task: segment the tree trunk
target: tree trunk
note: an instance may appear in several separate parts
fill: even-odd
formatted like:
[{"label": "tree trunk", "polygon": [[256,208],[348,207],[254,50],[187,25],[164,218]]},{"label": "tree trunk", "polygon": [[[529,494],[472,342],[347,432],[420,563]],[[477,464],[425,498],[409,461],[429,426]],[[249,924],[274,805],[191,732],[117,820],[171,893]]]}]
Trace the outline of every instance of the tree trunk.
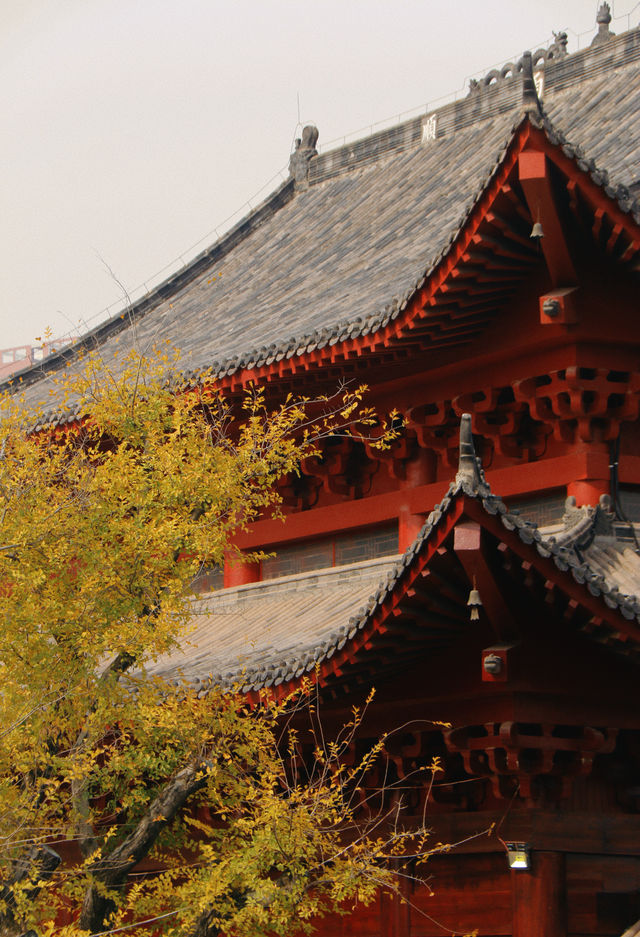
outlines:
[{"label": "tree trunk", "polygon": [[[148,854],[165,824],[171,822],[190,796],[206,784],[207,777],[206,766],[200,763],[189,765],[176,774],[165,786],[152,803],[133,831],[117,847],[95,861],[89,869],[94,879],[109,889],[123,885],[132,869]],[[105,897],[91,884],[85,892],[79,923],[80,927],[93,933],[103,930],[105,917],[113,910],[113,903]]]},{"label": "tree trunk", "polygon": [[211,919],[212,915],[211,912],[204,912],[198,919],[193,929],[184,937],[219,937],[221,932],[217,927],[212,924]]},{"label": "tree trunk", "polygon": [[84,896],[79,923],[80,927],[94,933],[101,932],[104,928],[104,923],[106,916],[115,910],[114,902],[109,899],[104,897],[95,887],[91,886],[86,889]]},{"label": "tree trunk", "polygon": [[[37,937],[34,931],[30,930],[25,933],[24,926],[14,917],[15,903],[12,886],[27,881],[41,881],[49,879],[57,868],[61,860],[59,855],[53,850],[45,846],[34,846],[21,858],[15,862],[12,879],[0,889],[0,899],[4,904],[6,909],[0,916],[0,937]],[[39,889],[35,886],[28,892],[31,896],[35,897]]]}]

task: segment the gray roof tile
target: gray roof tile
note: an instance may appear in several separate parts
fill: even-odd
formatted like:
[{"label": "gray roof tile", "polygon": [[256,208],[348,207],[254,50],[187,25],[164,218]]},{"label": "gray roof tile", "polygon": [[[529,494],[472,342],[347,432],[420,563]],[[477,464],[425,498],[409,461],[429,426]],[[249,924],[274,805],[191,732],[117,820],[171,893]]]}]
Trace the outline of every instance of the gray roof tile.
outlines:
[{"label": "gray roof tile", "polygon": [[190,682],[203,681],[206,674],[213,674],[217,681],[229,683],[243,680],[253,688],[292,678],[295,673],[313,670],[317,662],[336,651],[346,638],[348,625],[354,614],[365,605],[372,590],[393,564],[394,557],[312,572],[220,591],[195,601],[193,629],[183,646],[160,658],[149,667],[150,671],[170,676],[180,673]]}]

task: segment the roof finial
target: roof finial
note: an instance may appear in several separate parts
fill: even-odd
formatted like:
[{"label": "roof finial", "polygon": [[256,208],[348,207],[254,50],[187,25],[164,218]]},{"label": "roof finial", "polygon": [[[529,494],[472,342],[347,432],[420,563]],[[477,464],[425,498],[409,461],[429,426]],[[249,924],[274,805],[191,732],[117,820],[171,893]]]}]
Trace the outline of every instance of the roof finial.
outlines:
[{"label": "roof finial", "polygon": [[564,58],[567,54],[568,37],[565,31],[556,32],[552,30],[553,34],[554,40],[549,47],[547,54],[547,59],[553,59]]},{"label": "roof finial", "polygon": [[297,138],[294,153],[290,156],[289,166],[290,176],[294,179],[296,188],[306,188],[308,184],[309,167],[309,163],[312,158],[317,155],[316,145],[319,134],[318,129],[313,125],[308,125],[303,128],[302,134],[302,138]]},{"label": "roof finial", "polygon": [[616,34],[610,31],[609,25],[612,19],[609,2],[603,2],[600,6],[597,13],[596,22],[598,26],[598,31],[591,42],[591,46],[600,45],[608,40]]},{"label": "roof finial", "polygon": [[523,80],[522,89],[522,103],[523,111],[528,114],[538,116],[542,113],[533,75],[533,59],[530,51],[525,51],[521,59],[522,65],[522,76]]},{"label": "roof finial", "polygon": [[460,487],[469,495],[487,494],[489,490],[480,461],[475,452],[470,414],[465,413],[461,417],[460,427],[459,460],[458,471],[456,475],[455,484]]}]

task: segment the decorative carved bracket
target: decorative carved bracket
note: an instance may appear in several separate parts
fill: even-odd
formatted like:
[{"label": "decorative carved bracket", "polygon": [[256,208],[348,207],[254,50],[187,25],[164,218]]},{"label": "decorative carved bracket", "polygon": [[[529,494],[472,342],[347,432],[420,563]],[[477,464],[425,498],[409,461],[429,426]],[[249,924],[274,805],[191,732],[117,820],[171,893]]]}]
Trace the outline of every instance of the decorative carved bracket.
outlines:
[{"label": "decorative carved bracket", "polygon": [[524,799],[535,800],[542,796],[559,800],[569,797],[573,780],[576,776],[590,774],[594,757],[598,754],[610,754],[613,750],[617,734],[616,728],[603,730],[590,727],[574,727],[549,724],[525,725],[514,722],[505,722],[463,727],[451,730],[444,735],[449,752],[461,754],[468,775],[489,778],[496,797],[509,798],[517,790]]}]

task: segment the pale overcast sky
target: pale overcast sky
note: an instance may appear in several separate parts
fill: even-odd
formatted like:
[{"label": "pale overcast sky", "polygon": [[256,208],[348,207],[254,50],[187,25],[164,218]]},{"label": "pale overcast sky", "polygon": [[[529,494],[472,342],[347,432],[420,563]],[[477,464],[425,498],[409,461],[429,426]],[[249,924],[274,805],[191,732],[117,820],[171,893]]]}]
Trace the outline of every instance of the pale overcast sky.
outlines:
[{"label": "pale overcast sky", "polygon": [[[552,30],[568,30],[570,52],[587,45],[595,31],[596,0],[318,0],[314,3],[285,0],[0,0],[0,83],[5,104],[0,200],[2,224],[2,263],[0,275],[0,348],[30,342],[49,325],[56,335],[90,326],[108,303],[121,303],[121,293],[105,264],[135,297],[142,283],[158,283],[160,270],[215,239],[214,229],[256,195],[287,164],[298,120],[317,123],[321,145],[404,112],[417,110],[455,92],[463,94],[469,78],[552,40]],[[616,33],[640,23],[640,3],[618,0],[612,6]]]}]

